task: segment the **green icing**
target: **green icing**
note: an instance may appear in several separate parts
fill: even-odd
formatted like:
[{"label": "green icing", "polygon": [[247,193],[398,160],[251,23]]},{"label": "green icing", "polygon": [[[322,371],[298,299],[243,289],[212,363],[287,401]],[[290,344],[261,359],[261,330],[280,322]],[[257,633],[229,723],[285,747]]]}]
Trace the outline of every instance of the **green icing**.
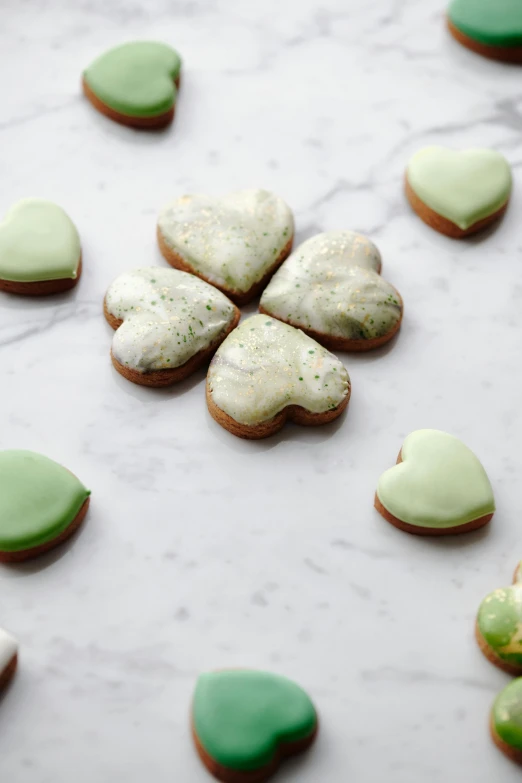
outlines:
[{"label": "green icing", "polygon": [[510,587],[495,590],[486,597],[481,604],[478,612],[477,621],[479,629],[485,640],[495,653],[504,661],[518,665],[522,665],[522,585],[518,584]]},{"label": "green icing", "polygon": [[492,722],[495,730],[498,735],[503,741],[516,750],[522,750],[522,677],[514,680],[503,689],[497,697],[493,705],[492,712]]},{"label": "green icing", "polygon": [[209,672],[200,676],[196,688],[193,706],[193,725],[198,738],[207,753],[222,766],[237,770],[252,770],[260,768],[271,762],[279,746],[310,737],[316,729],[317,719],[314,707],[309,697],[298,685],[283,677],[264,672],[244,670]]},{"label": "green icing", "polygon": [[181,61],[177,52],[165,44],[156,42],[131,42],[107,51],[95,60],[84,72],[84,78],[88,86],[105,105],[124,115],[139,117],[152,117],[166,113],[174,106],[177,90],[174,83],[180,76]]},{"label": "green icing", "polygon": [[8,211],[0,225],[0,279],[12,281],[29,282],[76,278],[81,255],[80,239],[76,228],[70,218],[59,206],[44,200],[32,198],[19,201]]},{"label": "green icing", "polygon": [[457,151],[437,146],[423,148],[411,158],[407,168],[407,179],[412,189],[424,204],[465,231],[479,221],[493,214],[505,204],[510,196],[512,184],[511,170],[505,158],[498,152],[486,149],[471,149],[463,151]]},{"label": "green icing", "polygon": [[469,37],[482,44],[500,47],[522,46],[522,4],[520,0],[453,0],[449,7],[448,14],[450,20],[456,28]]},{"label": "green icing", "polygon": [[401,452],[402,461],[382,474],[378,482],[377,495],[383,506],[396,518],[411,525],[430,528],[449,528],[462,525],[494,512],[495,506],[492,489],[486,473],[478,459],[468,447],[455,437],[441,431],[425,429],[413,432],[404,441]]},{"label": "green icing", "polygon": [[15,552],[41,545],[58,537],[74,520],[90,493],[75,476],[65,468],[46,457],[30,451],[10,450],[0,452],[0,550],[6,552]]}]

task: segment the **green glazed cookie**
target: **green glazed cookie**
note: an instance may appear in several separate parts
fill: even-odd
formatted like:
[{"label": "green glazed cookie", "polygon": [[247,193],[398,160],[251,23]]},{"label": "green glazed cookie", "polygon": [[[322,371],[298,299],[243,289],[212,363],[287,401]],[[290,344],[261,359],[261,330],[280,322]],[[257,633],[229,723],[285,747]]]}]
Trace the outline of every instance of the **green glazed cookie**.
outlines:
[{"label": "green glazed cookie", "polygon": [[272,775],[285,757],[304,751],[314,740],[317,730],[317,715],[310,698],[299,686],[284,677],[261,671],[232,670],[212,672],[201,675],[197,683],[193,702],[192,719],[193,734],[198,752],[204,764],[218,780],[234,783],[259,783]]},{"label": "green glazed cookie", "polygon": [[448,11],[448,25],[451,33],[462,45],[486,57],[511,62],[522,62],[522,6],[519,0],[453,0],[450,4]]},{"label": "green glazed cookie", "polygon": [[173,118],[180,77],[181,61],[177,52],[165,44],[157,42],[136,41],[109,50],[97,58],[83,73],[83,88],[87,97],[97,110],[119,123],[140,128],[157,128],[169,124]]},{"label": "green glazed cookie", "polygon": [[52,202],[34,198],[28,198],[17,202],[6,214],[0,224],[0,289],[12,293],[30,295],[41,295],[62,292],[75,286],[80,278],[81,270],[81,247],[77,229],[65,211]]},{"label": "green glazed cookie", "polygon": [[493,663],[511,674],[522,674],[522,576],[519,564],[515,573],[515,583],[511,586],[497,589],[492,592],[484,599],[479,607],[476,624],[476,630],[477,640],[484,655]]},{"label": "green glazed cookie", "polygon": [[505,687],[496,698],[491,713],[490,725],[492,737],[497,746],[510,758],[516,762],[522,765],[522,678],[517,678]]},{"label": "green glazed cookie", "polygon": [[90,493],[70,471],[45,456],[29,451],[9,450],[0,452],[0,562],[20,561],[40,554],[52,548],[68,538],[79,526],[88,508]]}]

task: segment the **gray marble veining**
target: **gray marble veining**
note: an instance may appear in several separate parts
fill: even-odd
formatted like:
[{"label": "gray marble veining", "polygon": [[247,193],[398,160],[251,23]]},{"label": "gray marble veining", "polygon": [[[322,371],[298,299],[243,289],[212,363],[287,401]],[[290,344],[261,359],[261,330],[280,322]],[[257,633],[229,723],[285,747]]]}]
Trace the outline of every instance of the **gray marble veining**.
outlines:
[{"label": "gray marble veining", "polygon": [[[473,639],[473,616],[483,595],[508,581],[522,550],[520,543],[520,375],[522,286],[519,171],[522,164],[520,70],[475,57],[455,43],[444,30],[444,0],[303,0],[148,2],[5,1],[0,10],[0,181],[0,214],[19,198],[33,194],[55,200],[69,212],[83,237],[84,271],[80,286],[70,294],[37,302],[0,295],[1,445],[42,451],[72,469],[94,491],[87,523],[70,545],[30,565],[0,569],[0,624],[20,637],[20,672],[0,704],[0,778],[15,783],[140,783],[203,782],[210,779],[192,750],[187,714],[195,678],[201,669],[238,666],[267,667],[295,678],[310,692],[320,709],[322,730],[315,750],[280,773],[280,781],[386,783],[515,782],[520,774],[488,741],[489,704],[508,678],[483,659]],[[346,228],[367,232],[383,253],[383,274],[404,296],[406,318],[394,345],[366,356],[342,356],[353,381],[352,401],[343,421],[313,431],[291,427],[262,443],[239,442],[214,423],[205,409],[203,371],[173,390],[149,390],[131,385],[115,373],[108,358],[111,332],[102,315],[102,298],[111,279],[130,267],[164,263],[155,244],[155,218],[162,205],[183,192],[221,192],[258,185],[278,192],[295,210],[298,242],[320,231]],[[491,528],[453,541],[421,540],[402,534],[385,523],[372,508],[378,475],[393,463],[404,435],[419,427],[440,427],[464,439],[484,461],[499,505]],[[493,146],[505,154],[516,171],[512,203],[501,225],[485,236],[458,243],[434,233],[413,215],[401,193],[406,159],[420,147],[432,143],[460,146]],[[105,48],[136,37],[165,39],[179,49],[185,61],[175,125],[163,133],[146,134],[119,127],[97,114],[79,95],[80,70]]]}]

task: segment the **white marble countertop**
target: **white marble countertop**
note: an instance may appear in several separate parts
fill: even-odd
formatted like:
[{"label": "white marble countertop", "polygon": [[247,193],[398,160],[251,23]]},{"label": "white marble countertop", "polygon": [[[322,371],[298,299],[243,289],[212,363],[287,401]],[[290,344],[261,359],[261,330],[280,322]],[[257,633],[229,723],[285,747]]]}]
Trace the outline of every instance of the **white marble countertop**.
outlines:
[{"label": "white marble countertop", "polygon": [[[490,743],[487,726],[490,703],[509,678],[482,658],[473,638],[474,615],[484,594],[508,582],[520,557],[520,419],[522,270],[520,221],[522,186],[517,176],[522,163],[520,70],[481,59],[458,46],[443,29],[444,0],[300,0],[218,0],[40,1],[6,2],[0,12],[0,214],[21,196],[42,196],[62,204],[80,228],[84,253],[84,276],[74,293],[36,301],[0,295],[1,447],[39,450],[72,469],[93,491],[87,524],[69,545],[26,566],[0,568],[0,624],[21,639],[20,673],[0,703],[0,778],[11,783],[205,782],[210,779],[193,751],[188,726],[189,701],[198,671],[238,666],[267,668],[293,677],[311,693],[321,713],[321,733],[313,752],[280,771],[280,782],[433,783],[513,783],[521,773]],[[102,317],[102,297],[113,276],[136,265],[164,264],[155,242],[155,215],[166,201],[185,192],[266,186],[284,197],[295,210],[298,242],[322,230],[348,228],[366,232],[382,249],[385,277],[400,289],[407,309],[400,336],[391,348],[360,356],[342,355],[354,385],[348,413],[342,422],[312,431],[291,427],[259,444],[235,439],[209,418],[204,399],[204,372],[171,391],[148,390],[128,383],[113,370],[108,357],[112,331]],[[494,486],[498,510],[489,529],[452,540],[423,540],[392,529],[372,507],[378,475],[393,463],[405,435],[420,427],[442,428],[460,437],[481,457]],[[513,200],[504,221],[489,235],[458,243],[432,232],[411,212],[402,194],[403,169],[410,154],[428,143],[495,147],[505,154],[516,170]],[[148,134],[119,127],[97,114],[79,93],[81,69],[107,47],[136,37],[165,39],[179,49],[185,61],[176,121],[167,132]]]}]

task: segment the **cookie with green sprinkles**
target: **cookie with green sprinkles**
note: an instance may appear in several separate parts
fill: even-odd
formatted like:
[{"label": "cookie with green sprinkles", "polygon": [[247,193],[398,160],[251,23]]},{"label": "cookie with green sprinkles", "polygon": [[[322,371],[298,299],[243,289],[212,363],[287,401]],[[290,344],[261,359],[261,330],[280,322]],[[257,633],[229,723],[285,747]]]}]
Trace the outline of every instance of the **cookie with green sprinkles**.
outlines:
[{"label": "cookie with green sprinkles", "polygon": [[84,72],[82,81],[84,93],[93,106],[100,112],[118,123],[137,128],[151,129],[163,127],[169,124],[173,118],[180,79],[181,61],[177,52],[165,43],[150,41],[134,41],[112,48],[98,57]]},{"label": "cookie with green sprinkles", "polygon": [[238,305],[245,304],[261,292],[274,272],[291,251],[294,233],[293,215],[286,203],[276,195],[261,188],[233,192],[223,196],[185,195],[166,206],[158,217],[157,236],[160,250],[168,262],[174,267],[198,276],[220,289]]},{"label": "cookie with green sprinkles", "polygon": [[260,311],[300,329],[331,350],[364,351],[379,347],[391,340],[400,328],[403,311],[402,299],[398,291],[380,276],[381,256],[375,245],[363,235],[350,231],[334,231],[314,236],[295,249],[272,278],[261,297]]},{"label": "cookie with green sprinkles", "polygon": [[285,758],[304,752],[314,741],[318,728],[317,713],[308,695],[294,682],[284,677],[261,671],[243,670],[207,672],[199,677],[194,694],[192,712],[192,730],[197,751],[204,764],[214,777],[225,783],[261,783],[273,775]]},{"label": "cookie with green sprinkles", "polygon": [[108,323],[116,330],[112,343],[111,356],[114,367],[125,378],[137,384],[157,387],[170,385],[185,379],[206,362],[239,321],[240,315],[238,308],[217,289],[194,276],[175,269],[156,267],[146,267],[124,273],[114,280],[107,291],[104,302],[104,312]]},{"label": "cookie with green sprinkles", "polygon": [[0,562],[17,562],[37,556],[55,547],[71,536],[81,524],[88,509],[90,493],[70,471],[45,456],[30,451],[9,450],[0,452]]},{"label": "cookie with green sprinkles", "polygon": [[513,585],[495,590],[485,597],[479,608],[476,621],[476,637],[480,648],[489,661],[511,674],[516,675],[522,674],[522,571],[519,563],[515,572]]},{"label": "cookie with green sprinkles", "polygon": [[491,711],[490,722],[491,735],[498,748],[507,756],[518,764],[522,764],[522,677],[514,680],[503,689],[495,700]]},{"label": "cookie with green sprinkles", "polygon": [[207,403],[210,414],[223,427],[236,436],[249,439],[265,438],[280,430],[288,419],[305,426],[325,424],[339,417],[348,404],[351,391],[350,379],[344,366],[339,359],[300,330],[265,315],[256,315],[244,321],[230,334],[217,351],[211,363],[207,377]]}]

